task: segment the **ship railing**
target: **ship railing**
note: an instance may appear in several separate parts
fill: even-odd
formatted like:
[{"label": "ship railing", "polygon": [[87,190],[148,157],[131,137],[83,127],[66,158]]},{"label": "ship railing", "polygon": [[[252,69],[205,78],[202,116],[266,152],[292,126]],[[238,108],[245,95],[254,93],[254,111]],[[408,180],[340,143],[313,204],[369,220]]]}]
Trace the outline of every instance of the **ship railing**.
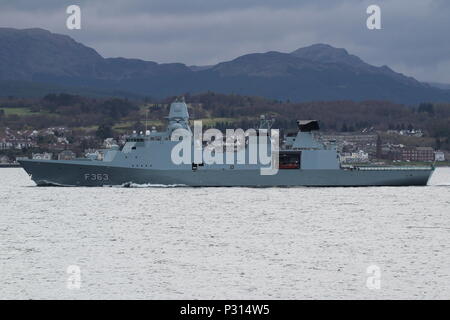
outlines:
[{"label": "ship railing", "polygon": [[391,171],[396,170],[394,171],[401,170],[429,170],[433,169],[433,166],[401,166],[395,167],[397,166],[383,167],[360,166],[358,167],[354,167],[350,169],[365,171]]}]

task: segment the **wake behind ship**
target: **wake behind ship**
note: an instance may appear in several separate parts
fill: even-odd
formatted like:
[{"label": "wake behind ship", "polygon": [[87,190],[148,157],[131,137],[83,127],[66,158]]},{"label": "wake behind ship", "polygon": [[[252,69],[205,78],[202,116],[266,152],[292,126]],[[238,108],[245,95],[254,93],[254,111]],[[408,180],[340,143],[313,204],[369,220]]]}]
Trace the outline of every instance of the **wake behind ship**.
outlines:
[{"label": "wake behind ship", "polygon": [[[275,175],[261,175],[261,168],[267,167],[261,163],[251,164],[242,163],[228,164],[195,162],[176,164],[172,161],[171,155],[173,148],[180,142],[171,140],[172,133],[178,129],[184,129],[192,135],[189,123],[189,116],[187,106],[184,100],[178,100],[171,104],[168,119],[168,125],[165,131],[161,132],[154,130],[139,134],[134,133],[126,142],[122,149],[114,148],[106,151],[102,159],[86,158],[71,160],[19,160],[22,166],[37,185],[72,186],[105,186],[139,184],[207,187],[234,187],[318,186],[334,187],[341,186],[414,186],[426,185],[434,169],[433,167],[341,167],[336,147],[327,145],[315,138],[313,131],[320,129],[316,120],[298,121],[298,133],[286,136],[278,154],[278,169]],[[240,154],[247,160],[249,156],[248,140],[242,147],[232,151],[231,158],[237,158]],[[228,156],[224,150],[223,157]],[[192,151],[196,147],[192,144]]]}]

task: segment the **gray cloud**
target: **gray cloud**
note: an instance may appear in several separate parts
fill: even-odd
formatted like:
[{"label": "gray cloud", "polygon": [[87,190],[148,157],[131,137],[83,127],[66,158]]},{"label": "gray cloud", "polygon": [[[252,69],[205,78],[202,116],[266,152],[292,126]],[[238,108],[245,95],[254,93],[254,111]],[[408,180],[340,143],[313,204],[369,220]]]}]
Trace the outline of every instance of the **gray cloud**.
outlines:
[{"label": "gray cloud", "polygon": [[[300,47],[319,42],[345,48],[370,63],[377,65],[388,65],[395,70],[425,81],[450,82],[450,42],[447,34],[450,29],[450,2],[443,0],[378,0],[374,1],[356,0],[345,0],[331,4],[327,1],[261,0],[238,1],[234,0],[127,0],[36,1],[14,0],[4,0],[0,5],[0,19],[2,26],[22,28],[41,27],[55,32],[67,34],[79,41],[94,48],[105,57],[118,56],[138,58],[160,62],[179,62],[202,65],[232,59],[242,54],[274,50],[288,52]],[[79,4],[82,9],[82,30],[66,30],[65,25],[65,8],[71,4]],[[382,30],[369,31],[366,27],[366,7],[374,2],[382,8]]]}]

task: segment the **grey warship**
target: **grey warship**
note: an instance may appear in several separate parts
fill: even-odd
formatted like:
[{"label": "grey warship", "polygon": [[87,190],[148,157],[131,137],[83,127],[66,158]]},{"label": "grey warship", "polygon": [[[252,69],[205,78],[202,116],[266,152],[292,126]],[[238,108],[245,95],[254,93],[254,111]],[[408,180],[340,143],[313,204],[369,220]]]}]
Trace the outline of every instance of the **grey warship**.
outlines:
[{"label": "grey warship", "polygon": [[[200,162],[175,164],[171,157],[172,149],[180,142],[170,138],[172,133],[180,128],[191,134],[188,109],[184,100],[177,100],[170,105],[167,129],[160,132],[152,130],[131,135],[121,149],[117,147],[106,151],[101,159],[91,158],[83,158],[71,160],[19,160],[22,166],[38,186],[129,186],[134,184],[143,185],[210,187],[290,187],[297,186],[322,187],[397,186],[425,186],[434,170],[434,167],[345,167],[341,165],[336,147],[322,142],[313,133],[320,129],[316,120],[298,121],[298,131],[294,134],[287,135],[279,150],[277,173],[272,175],[261,175],[261,168],[265,166],[261,163],[251,164],[242,163],[230,164],[221,163],[207,164]],[[234,153],[242,152],[248,157],[245,145],[240,152],[234,149]]]}]

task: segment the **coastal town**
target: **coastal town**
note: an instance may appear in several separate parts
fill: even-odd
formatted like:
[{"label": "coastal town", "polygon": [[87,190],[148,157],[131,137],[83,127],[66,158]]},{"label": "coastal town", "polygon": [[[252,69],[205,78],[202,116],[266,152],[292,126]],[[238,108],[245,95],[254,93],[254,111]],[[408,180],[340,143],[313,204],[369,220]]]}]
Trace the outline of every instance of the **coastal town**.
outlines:
[{"label": "coastal town", "polygon": [[[50,160],[54,159],[63,160],[72,160],[79,157],[92,157],[101,159],[104,150],[123,146],[129,134],[123,134],[103,139],[94,134],[74,135],[73,130],[65,127],[52,127],[40,130],[29,130],[17,131],[6,128],[0,135],[0,164],[5,166],[18,164],[18,160],[26,158],[30,159]],[[413,130],[391,130],[384,132],[373,131],[344,133],[340,132],[328,132],[318,134],[320,139],[326,143],[333,143],[337,148],[340,154],[341,164],[368,164],[372,163],[390,164],[398,162],[405,162],[418,163],[427,162],[431,163],[440,162],[445,163],[450,157],[450,153],[427,146],[412,146],[392,142],[401,137],[421,137],[425,134],[419,129]]]}]

